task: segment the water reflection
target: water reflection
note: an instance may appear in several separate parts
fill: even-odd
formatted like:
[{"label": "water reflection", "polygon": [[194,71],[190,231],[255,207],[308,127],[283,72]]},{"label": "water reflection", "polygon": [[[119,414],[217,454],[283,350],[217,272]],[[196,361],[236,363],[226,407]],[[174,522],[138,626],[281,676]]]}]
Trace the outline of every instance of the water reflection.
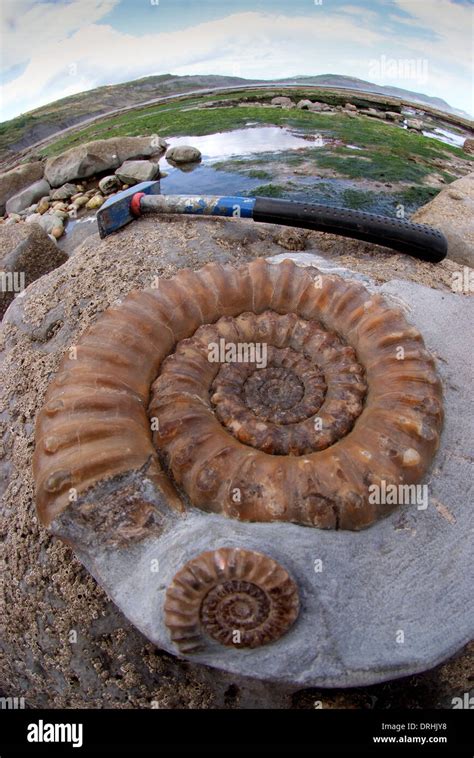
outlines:
[{"label": "water reflection", "polygon": [[[227,159],[232,156],[240,156],[271,151],[275,152],[287,150],[308,148],[308,139],[296,134],[284,127],[268,126],[237,129],[225,132],[219,132],[211,135],[175,137],[167,138],[170,147],[185,145],[192,145],[200,150],[204,160],[210,161]],[[165,171],[168,163],[163,157],[161,165]]]}]

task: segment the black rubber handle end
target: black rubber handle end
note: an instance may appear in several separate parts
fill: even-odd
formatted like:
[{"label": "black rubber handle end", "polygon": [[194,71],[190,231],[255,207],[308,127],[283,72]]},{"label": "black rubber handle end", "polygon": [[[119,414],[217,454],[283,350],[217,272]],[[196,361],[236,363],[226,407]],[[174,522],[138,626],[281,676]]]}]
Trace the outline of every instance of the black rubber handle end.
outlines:
[{"label": "black rubber handle end", "polygon": [[263,197],[257,197],[252,215],[255,221],[273,223],[310,229],[355,238],[391,248],[399,252],[405,253],[426,261],[436,263],[441,261],[447,256],[447,241],[442,232],[428,225],[416,224],[405,220],[341,208],[333,208],[325,206]]}]

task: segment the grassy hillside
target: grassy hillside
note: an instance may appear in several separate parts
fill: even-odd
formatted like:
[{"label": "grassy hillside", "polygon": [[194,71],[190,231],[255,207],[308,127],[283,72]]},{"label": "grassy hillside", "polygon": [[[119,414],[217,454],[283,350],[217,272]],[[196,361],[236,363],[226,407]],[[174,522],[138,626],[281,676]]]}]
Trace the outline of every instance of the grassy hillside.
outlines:
[{"label": "grassy hillside", "polygon": [[0,158],[8,152],[21,150],[57,132],[86,120],[105,114],[117,109],[134,106],[150,100],[174,94],[186,93],[191,90],[218,87],[235,86],[253,81],[236,77],[214,76],[175,76],[170,73],[158,76],[152,76],[117,85],[104,86],[61,99],[0,124]]},{"label": "grassy hillside", "polygon": [[[137,107],[162,97],[184,94],[194,90],[243,86],[261,83],[270,85],[273,83],[227,76],[180,76],[164,74],[115,85],[104,86],[59,100],[0,124],[0,161],[5,159],[63,130],[101,117],[118,110]],[[342,89],[336,94],[326,89],[317,90],[317,86],[332,86],[337,93],[337,88],[352,87],[351,101],[363,106],[371,105],[387,96],[387,104],[395,104],[394,98],[406,102],[419,102],[427,107],[450,113],[448,120],[459,118],[445,101],[393,87],[384,87],[351,77],[327,74],[313,77],[301,77],[275,81],[275,91],[271,94],[281,94],[285,83],[301,84],[301,91],[291,89],[291,96],[298,99],[301,93],[313,100],[317,98],[333,104],[344,103],[348,96]],[[370,89],[374,95],[365,94]]]}]

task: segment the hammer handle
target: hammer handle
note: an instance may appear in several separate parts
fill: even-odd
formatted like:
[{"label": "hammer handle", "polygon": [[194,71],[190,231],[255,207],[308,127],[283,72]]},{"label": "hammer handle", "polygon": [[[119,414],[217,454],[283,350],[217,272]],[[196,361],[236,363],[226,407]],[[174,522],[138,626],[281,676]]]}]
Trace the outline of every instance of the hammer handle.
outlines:
[{"label": "hammer handle", "polygon": [[349,209],[339,208],[261,197],[257,196],[252,217],[256,221],[274,223],[325,232],[358,239],[387,247],[427,261],[438,262],[444,259],[447,253],[447,241],[441,232],[427,225],[417,224],[404,220]]},{"label": "hammer handle", "polygon": [[444,259],[447,253],[447,240],[441,232],[427,225],[415,224],[405,220],[341,208],[331,208],[326,206],[292,201],[260,197],[255,198],[207,196],[153,195],[145,195],[140,198],[140,213],[158,212],[200,215],[251,217],[254,221],[272,223],[309,229],[355,238],[390,248],[430,262],[438,262]]}]

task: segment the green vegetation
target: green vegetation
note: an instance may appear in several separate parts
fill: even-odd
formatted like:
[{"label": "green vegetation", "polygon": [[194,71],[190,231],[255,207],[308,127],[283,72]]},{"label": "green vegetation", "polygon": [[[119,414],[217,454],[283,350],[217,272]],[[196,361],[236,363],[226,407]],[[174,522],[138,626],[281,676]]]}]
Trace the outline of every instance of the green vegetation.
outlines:
[{"label": "green vegetation", "polygon": [[418,207],[430,201],[433,197],[437,195],[439,191],[437,188],[425,186],[412,186],[403,189],[397,193],[400,202],[407,205],[413,205]]},{"label": "green vegetation", "polygon": [[271,179],[272,177],[271,173],[267,171],[258,169],[251,169],[247,171],[246,170],[246,174],[249,178],[264,179]]},{"label": "green vegetation", "polygon": [[354,152],[346,148],[337,148],[333,151],[325,150],[315,151],[311,154],[317,166],[324,169],[332,169],[341,175],[352,179],[363,178],[375,181],[391,182],[402,181],[416,182],[422,180],[427,174],[432,173],[433,169],[428,163],[420,164],[410,161],[405,151],[395,151],[390,144],[379,148]]},{"label": "green vegetation", "polygon": [[370,209],[374,204],[374,197],[375,193],[371,191],[366,191],[354,188],[347,188],[342,191],[341,196],[345,207],[360,210]]},{"label": "green vegetation", "polygon": [[246,194],[253,197],[258,196],[278,198],[288,196],[289,192],[294,187],[291,182],[289,184],[283,185],[272,184],[260,185],[245,193]]}]

